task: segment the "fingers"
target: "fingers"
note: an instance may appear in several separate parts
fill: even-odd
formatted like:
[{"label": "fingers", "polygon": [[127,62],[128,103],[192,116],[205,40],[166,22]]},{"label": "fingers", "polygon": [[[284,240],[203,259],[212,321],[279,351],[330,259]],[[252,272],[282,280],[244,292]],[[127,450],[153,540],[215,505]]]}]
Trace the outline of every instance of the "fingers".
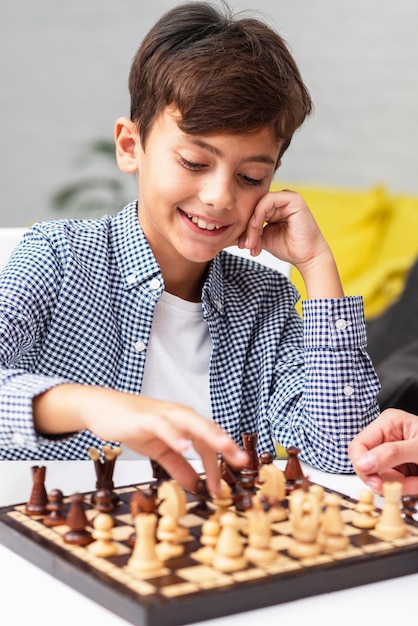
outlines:
[{"label": "fingers", "polygon": [[204,418],[204,423],[200,425],[198,436],[192,436],[192,442],[195,449],[202,461],[206,476],[208,487],[211,493],[216,494],[220,493],[220,475],[218,453],[233,467],[242,468],[248,461],[248,455],[231,439],[229,435],[212,422]]},{"label": "fingers", "polygon": [[401,473],[394,470],[389,470],[379,475],[375,475],[367,476],[363,482],[375,493],[380,496],[383,496],[383,487],[385,482],[399,482],[402,486],[402,495],[414,495],[418,494],[418,476],[405,476]]},{"label": "fingers", "polygon": [[418,463],[418,454],[417,445],[415,440],[406,440],[404,441],[388,442],[380,445],[372,450],[367,451],[362,455],[358,456],[355,462],[355,466],[361,471],[368,474],[372,473],[376,473],[380,474],[386,470],[410,463]]},{"label": "fingers", "polygon": [[[145,453],[154,458],[167,470],[172,477],[177,479],[185,488],[192,489],[196,486],[198,475],[188,462],[183,455],[191,443],[201,458],[206,475],[208,487],[212,493],[220,493],[220,475],[218,453],[233,467],[239,468],[245,465],[248,461],[247,455],[231,438],[228,434],[212,421],[199,415],[188,407],[169,403],[164,403],[160,408],[160,412],[149,419],[145,419],[142,423],[142,432],[146,431],[145,439],[148,443],[145,449]],[[150,445],[150,440],[154,440],[154,448]]]},{"label": "fingers", "polygon": [[167,447],[166,450],[155,459],[167,472],[171,477],[175,480],[185,489],[190,491],[194,491],[200,478],[198,474],[182,454],[177,453]]},{"label": "fingers", "polygon": [[[89,392],[90,402],[90,410],[86,408],[87,403],[83,403],[83,410],[87,413],[86,426],[102,439],[120,441],[136,452],[154,459],[160,463],[172,477],[189,489],[195,486],[198,479],[196,472],[183,456],[191,443],[200,454],[206,471],[208,484],[213,492],[217,493],[220,488],[220,476],[217,458],[218,452],[232,466],[239,468],[248,462],[247,456],[225,431],[212,421],[196,413],[193,409],[186,405],[152,399],[137,395],[111,390],[99,390]],[[119,416],[118,421],[113,420],[115,413]],[[101,410],[96,409],[100,404]]]},{"label": "fingers", "polygon": [[359,448],[357,456],[353,459],[353,466],[356,472],[359,476],[371,489],[377,493],[382,494],[383,482],[396,480],[403,483],[404,493],[418,493],[418,491],[408,491],[415,488],[414,483],[416,484],[418,480],[416,476],[410,476],[407,474],[416,472],[409,472],[408,468],[415,465],[418,461],[418,456],[416,440],[404,440],[406,441],[387,442],[377,446],[371,450],[365,450],[363,454]]},{"label": "fingers", "polygon": [[262,251],[262,239],[265,226],[271,221],[277,220],[280,204],[277,197],[283,192],[278,192],[274,194],[270,193],[263,197],[256,206],[247,226],[246,232],[242,235],[239,241],[239,247],[250,249],[252,255],[256,256]]}]

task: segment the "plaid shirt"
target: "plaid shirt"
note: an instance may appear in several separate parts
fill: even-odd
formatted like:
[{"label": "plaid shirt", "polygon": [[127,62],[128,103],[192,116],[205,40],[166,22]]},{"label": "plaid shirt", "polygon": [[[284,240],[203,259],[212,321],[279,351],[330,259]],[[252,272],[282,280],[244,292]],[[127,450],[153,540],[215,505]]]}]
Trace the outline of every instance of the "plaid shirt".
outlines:
[{"label": "plaid shirt", "polygon": [[[164,288],[163,276],[139,225],[135,201],[118,214],[95,220],[61,220],[37,224],[28,230],[0,277],[0,459],[86,459],[89,446],[100,447],[104,444],[88,431],[65,437],[45,438],[35,432],[32,419],[32,400],[34,396],[62,382],[74,382],[140,393],[146,353],[155,305]],[[222,251],[213,261],[202,294],[203,313],[211,334],[213,349],[209,372],[212,417],[241,444],[243,432],[258,431],[258,451],[274,450],[274,439],[286,447],[294,445],[301,449],[301,458],[319,469],[336,472],[353,471],[346,451],[349,440],[378,414],[377,395],[379,384],[368,355],[364,351],[366,337],[362,299],[358,297],[305,301],[303,305],[303,324],[294,307],[298,294],[286,276],[254,262]]]}]

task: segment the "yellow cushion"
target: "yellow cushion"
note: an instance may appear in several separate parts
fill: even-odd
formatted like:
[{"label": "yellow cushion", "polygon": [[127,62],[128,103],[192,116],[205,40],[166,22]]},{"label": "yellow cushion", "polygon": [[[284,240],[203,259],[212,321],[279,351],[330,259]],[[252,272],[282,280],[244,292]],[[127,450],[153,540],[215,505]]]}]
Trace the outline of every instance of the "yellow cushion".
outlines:
[{"label": "yellow cushion", "polygon": [[391,213],[381,241],[375,265],[366,272],[361,280],[368,285],[367,294],[368,298],[367,307],[368,318],[377,316],[400,296],[404,286],[407,273],[408,273],[418,256],[418,198],[405,195],[393,195],[391,199]]},{"label": "yellow cushion", "polygon": [[[372,303],[369,298],[370,281],[359,281],[360,277],[371,268],[375,267],[381,241],[391,213],[390,201],[383,187],[377,186],[371,189],[362,191],[334,188],[323,188],[278,181],[272,184],[272,191],[285,188],[294,190],[301,194],[310,208],[334,254],[346,295],[363,295],[365,299],[365,313],[367,306]],[[292,267],[291,279],[301,294],[302,299],[306,298],[305,286],[298,271]],[[297,304],[301,311],[301,302]]]}]

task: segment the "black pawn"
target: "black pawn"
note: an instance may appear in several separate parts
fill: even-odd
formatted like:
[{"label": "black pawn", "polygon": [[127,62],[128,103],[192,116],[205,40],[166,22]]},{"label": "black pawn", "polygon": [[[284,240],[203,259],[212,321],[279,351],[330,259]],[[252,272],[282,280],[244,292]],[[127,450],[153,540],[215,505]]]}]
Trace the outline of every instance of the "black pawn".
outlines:
[{"label": "black pawn", "polygon": [[63,538],[66,543],[82,546],[89,544],[93,539],[91,533],[86,529],[88,522],[84,508],[84,499],[81,493],[75,493],[71,498],[71,503],[65,522],[71,529],[65,534]]},{"label": "black pawn", "polygon": [[64,497],[62,491],[58,489],[54,489],[49,493],[48,498],[48,502],[46,508],[49,513],[44,519],[43,521],[46,526],[52,527],[65,524],[65,518],[63,515],[63,511],[65,506],[63,501]]},{"label": "black pawn", "polygon": [[115,510],[116,506],[114,500],[112,496],[112,492],[108,489],[103,488],[96,491],[93,505],[96,510],[103,513],[109,513]]}]

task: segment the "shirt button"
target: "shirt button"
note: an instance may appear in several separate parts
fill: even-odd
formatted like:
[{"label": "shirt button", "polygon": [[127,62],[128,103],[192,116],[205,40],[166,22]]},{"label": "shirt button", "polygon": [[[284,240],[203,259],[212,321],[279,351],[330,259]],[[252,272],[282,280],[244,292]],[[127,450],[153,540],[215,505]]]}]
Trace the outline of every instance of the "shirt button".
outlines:
[{"label": "shirt button", "polygon": [[346,385],[344,388],[344,395],[348,397],[352,396],[354,392],[354,388],[350,385]]},{"label": "shirt button", "polygon": [[136,274],[131,274],[127,276],[127,280],[128,284],[133,284],[135,282],[136,278]]},{"label": "shirt button", "polygon": [[142,340],[138,340],[134,345],[135,350],[139,353],[143,352],[145,349],[145,344]]},{"label": "shirt button", "polygon": [[25,438],[23,434],[19,432],[15,432],[12,436],[12,443],[18,447],[23,447],[25,444]]},{"label": "shirt button", "polygon": [[216,300],[215,303],[215,305],[218,311],[221,311],[223,308],[222,302],[220,300]]},{"label": "shirt button", "polygon": [[337,329],[340,330],[344,330],[347,328],[348,324],[348,323],[345,319],[341,318],[337,320],[335,324]]},{"label": "shirt button", "polygon": [[151,290],[158,290],[161,284],[160,279],[156,278],[153,278],[150,283],[150,285],[149,285]]}]

